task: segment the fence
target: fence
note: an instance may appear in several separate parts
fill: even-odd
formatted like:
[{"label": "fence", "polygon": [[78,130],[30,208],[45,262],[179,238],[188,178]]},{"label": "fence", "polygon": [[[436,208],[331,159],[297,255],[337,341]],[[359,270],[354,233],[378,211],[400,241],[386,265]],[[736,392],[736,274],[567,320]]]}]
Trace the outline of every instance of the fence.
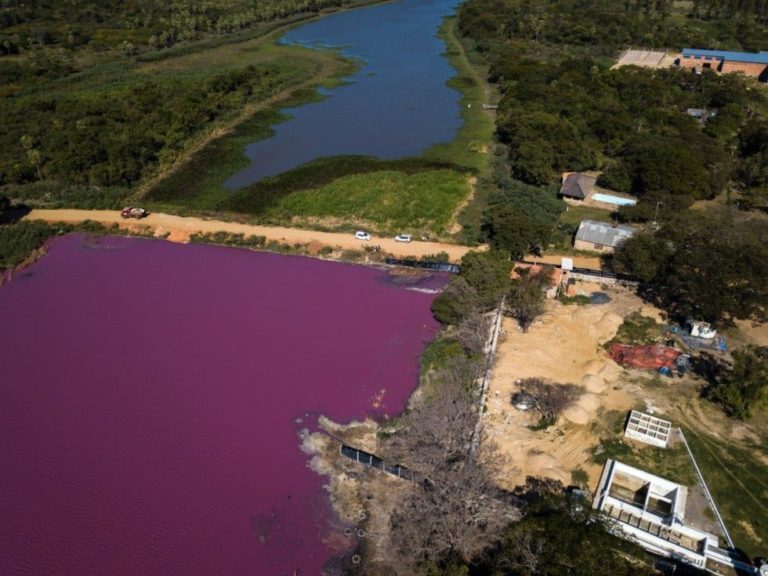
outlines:
[{"label": "fence", "polygon": [[375,455],[352,447],[342,443],[341,448],[341,454],[350,459],[367,466],[377,469],[406,480],[415,481],[417,480],[416,474],[404,467],[398,464],[388,464],[382,459]]}]

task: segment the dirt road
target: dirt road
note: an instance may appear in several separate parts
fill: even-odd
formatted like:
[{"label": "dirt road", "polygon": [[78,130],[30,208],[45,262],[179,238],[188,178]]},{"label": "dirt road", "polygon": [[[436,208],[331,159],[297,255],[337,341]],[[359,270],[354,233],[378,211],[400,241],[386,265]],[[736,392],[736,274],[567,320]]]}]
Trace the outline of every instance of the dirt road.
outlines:
[{"label": "dirt road", "polygon": [[[118,211],[61,209],[63,210],[32,210],[24,219],[52,222],[81,223],[89,219],[104,224],[117,224],[124,228],[150,227],[158,237],[167,233],[169,241],[188,242],[191,235],[197,232],[210,233],[218,231],[263,236],[270,240],[291,244],[312,244],[317,247],[326,246],[342,249],[360,250],[367,245],[379,245],[384,253],[399,257],[421,257],[446,252],[452,262],[457,262],[473,248],[461,245],[432,242],[415,241],[408,243],[397,242],[393,239],[373,236],[370,242],[359,241],[350,233],[324,232],[305,229],[254,225],[192,217],[183,217],[155,212],[140,220],[124,220]],[[573,257],[576,267],[600,269],[600,260],[596,257]],[[560,265],[561,255],[549,254],[543,257],[527,256],[525,260],[556,265]],[[485,250],[484,246],[475,249]]]},{"label": "dirt road", "polygon": [[465,246],[432,242],[414,241],[410,243],[397,242],[393,239],[374,236],[367,242],[356,240],[353,233],[334,233],[292,228],[253,225],[191,217],[183,217],[159,213],[154,213],[140,220],[123,220],[118,211],[90,210],[32,210],[24,219],[52,222],[79,223],[90,220],[105,224],[117,224],[124,228],[139,227],[148,227],[153,229],[158,236],[168,233],[171,241],[188,242],[191,235],[197,232],[209,233],[221,231],[249,235],[263,236],[270,240],[291,244],[299,243],[333,247],[343,249],[361,250],[365,245],[380,245],[383,252],[399,257],[415,256],[420,257],[446,251],[452,261],[457,262],[472,248]]}]

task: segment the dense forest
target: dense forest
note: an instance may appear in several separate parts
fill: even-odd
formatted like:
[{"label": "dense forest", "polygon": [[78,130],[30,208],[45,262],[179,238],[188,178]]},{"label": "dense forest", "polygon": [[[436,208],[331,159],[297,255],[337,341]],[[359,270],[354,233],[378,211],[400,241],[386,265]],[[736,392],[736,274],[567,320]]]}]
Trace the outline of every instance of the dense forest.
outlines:
[{"label": "dense forest", "polygon": [[[619,191],[651,196],[672,195],[674,205],[715,196],[723,190],[731,177],[745,189],[762,188],[768,183],[765,172],[765,115],[768,108],[767,92],[751,90],[749,81],[735,75],[693,75],[677,69],[650,70],[628,67],[612,70],[603,55],[615,57],[619,49],[633,43],[680,48],[681,44],[701,46],[718,45],[710,37],[695,37],[701,30],[689,20],[669,17],[671,2],[658,2],[651,5],[614,1],[597,4],[568,0],[534,6],[523,1],[471,0],[461,9],[461,27],[489,57],[492,78],[503,92],[497,123],[499,139],[509,147],[513,177],[536,186],[555,181],[564,170],[604,169],[603,184]],[[718,114],[705,126],[685,114],[687,108],[718,109]],[[768,30],[761,29],[759,49],[768,48]]]},{"label": "dense forest", "polygon": [[278,25],[326,9],[362,3],[366,0],[228,0],[224,2],[204,2],[144,0],[78,1],[57,2],[0,0],[0,146],[5,151],[0,158],[0,189],[4,195],[25,201],[43,201],[51,205],[111,208],[119,206],[141,180],[153,175],[159,166],[171,164],[192,140],[224,121],[233,121],[247,108],[314,77],[324,55],[312,60],[286,50],[257,57],[251,44]]},{"label": "dense forest", "polygon": [[298,13],[315,12],[325,8],[340,6],[349,2],[342,0],[171,0],[112,0],[96,1],[67,0],[59,2],[28,0],[0,0],[0,55],[17,54],[21,52],[52,47],[70,49],[86,45],[98,50],[118,46],[130,52],[144,46],[154,49],[168,48],[176,43],[199,39],[204,33],[227,33],[248,28],[258,23],[282,19]]},{"label": "dense forest", "polygon": [[[505,165],[484,182],[490,199],[481,238],[516,256],[546,245],[554,232],[555,211],[542,221],[542,207],[550,203],[563,171],[600,170],[599,185],[639,197],[637,206],[621,208],[613,218],[638,223],[659,219],[660,225],[647,233],[655,242],[636,239],[617,255],[616,267],[641,277],[645,294],[681,314],[696,314],[717,321],[763,316],[768,297],[759,290],[749,290],[737,300],[727,297],[709,299],[687,282],[701,274],[685,275],[686,266],[702,271],[707,249],[677,252],[651,272],[639,269],[648,261],[657,262],[665,252],[658,247],[697,240],[689,246],[719,242],[717,272],[713,285],[741,285],[746,277],[759,284],[767,278],[765,269],[747,264],[748,273],[727,261],[752,246],[755,260],[763,251],[755,239],[765,232],[765,223],[751,215],[729,214],[733,209],[764,211],[768,208],[768,91],[753,79],[733,74],[694,74],[678,68],[650,69],[631,67],[612,68],[619,51],[629,46],[681,48],[685,46],[762,50],[768,48],[765,2],[698,2],[692,5],[675,2],[656,2],[560,0],[542,3],[525,0],[469,0],[460,9],[460,26],[490,62],[490,78],[501,92],[497,120],[497,132]],[[718,199],[711,209],[718,212],[701,226],[699,214],[688,210],[696,201]],[[539,201],[520,202],[520,195],[509,190],[525,190],[524,185],[539,187]],[[705,122],[686,113],[690,107],[716,112]],[[680,286],[672,288],[670,278],[680,278]]]}]

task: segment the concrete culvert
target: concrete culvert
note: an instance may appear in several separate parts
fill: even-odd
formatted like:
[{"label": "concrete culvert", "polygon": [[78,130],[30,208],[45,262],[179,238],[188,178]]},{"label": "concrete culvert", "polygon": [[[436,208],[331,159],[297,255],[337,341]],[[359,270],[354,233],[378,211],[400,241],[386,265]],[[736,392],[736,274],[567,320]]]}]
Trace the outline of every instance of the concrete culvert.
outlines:
[{"label": "concrete culvert", "polygon": [[356,564],[354,565],[360,564],[361,560],[361,556],[356,554],[351,557],[352,564]]}]

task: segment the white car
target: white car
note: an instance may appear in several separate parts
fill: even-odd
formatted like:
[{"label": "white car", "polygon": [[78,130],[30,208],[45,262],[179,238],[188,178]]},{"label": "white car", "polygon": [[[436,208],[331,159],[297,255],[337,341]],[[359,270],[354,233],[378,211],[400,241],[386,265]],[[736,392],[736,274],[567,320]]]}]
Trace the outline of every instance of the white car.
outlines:
[{"label": "white car", "polygon": [[412,236],[407,234],[401,234],[395,237],[395,241],[399,242],[403,242],[407,243],[412,241]]},{"label": "white car", "polygon": [[366,241],[370,241],[372,236],[368,233],[364,231],[357,231],[355,234],[355,238],[358,240]]}]

